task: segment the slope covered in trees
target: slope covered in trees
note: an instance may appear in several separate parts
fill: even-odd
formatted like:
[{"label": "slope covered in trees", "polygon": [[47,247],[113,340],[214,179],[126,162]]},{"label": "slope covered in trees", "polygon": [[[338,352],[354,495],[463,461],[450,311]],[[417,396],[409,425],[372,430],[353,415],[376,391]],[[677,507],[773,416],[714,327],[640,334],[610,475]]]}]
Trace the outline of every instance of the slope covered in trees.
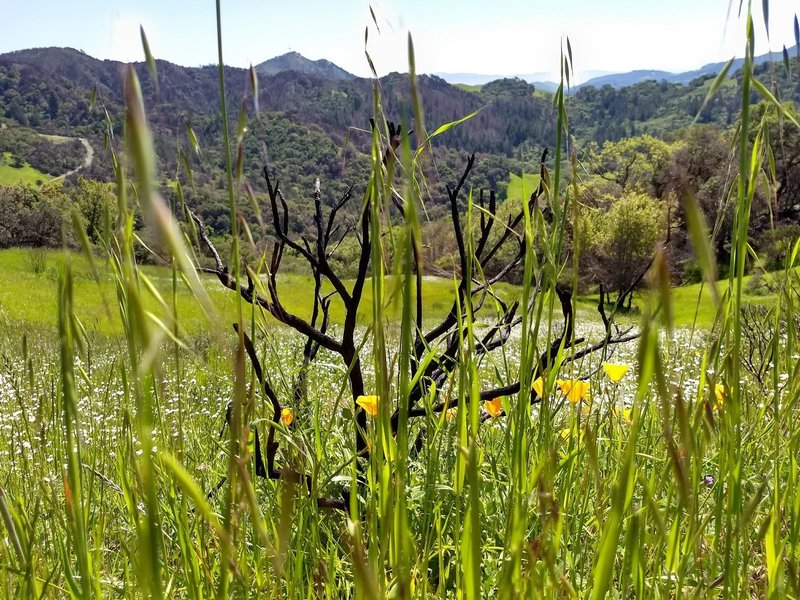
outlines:
[{"label": "slope covered in trees", "polygon": [[[696,197],[709,223],[715,227],[714,247],[718,260],[727,260],[731,210],[724,200],[734,179],[729,152],[739,107],[739,73],[724,82],[711,102],[704,104],[714,76],[705,75],[685,85],[650,81],[619,89],[584,86],[568,98],[570,149],[575,152],[581,215],[574,218],[573,231],[586,239],[571,241],[584,252],[580,280],[623,290],[625,276],[613,282],[599,273],[620,272],[613,264],[635,264],[639,259],[613,251],[638,247],[623,240],[633,232],[648,232],[642,247],[665,241],[679,278],[691,277],[694,270],[680,200],[689,192]],[[353,184],[358,195],[368,179],[374,87],[379,86],[384,111],[401,122],[412,114],[407,75],[393,73],[376,81],[358,78],[338,79],[289,70],[259,75],[258,113],[253,98],[244,97],[249,75],[245,69],[225,68],[232,130],[240,107],[247,108],[247,131],[242,148],[242,169],[258,200],[268,191],[260,174],[264,164],[271,165],[295,217],[290,226],[296,233],[311,231],[314,217],[308,198],[317,177],[323,182],[324,201],[331,205]],[[478,153],[468,183],[478,189],[496,190],[499,201],[505,200],[509,172],[529,171],[544,149],[555,145],[556,115],[551,96],[518,79],[498,79],[475,91],[460,89],[435,76],[420,76],[418,83],[428,131],[473,113],[474,117],[434,138],[425,168],[427,209],[430,264],[448,265],[455,250],[454,240],[437,236],[436,220],[446,213],[446,184],[457,181],[466,153]],[[82,155],[74,144],[57,149],[37,132],[87,137],[96,149],[115,145],[122,134],[122,63],[97,60],[73,49],[47,48],[0,55],[0,149],[47,173],[68,170]],[[159,159],[162,193],[177,206],[176,179],[182,184],[185,198],[215,236],[226,236],[231,227],[225,183],[216,67],[187,68],[157,60],[158,86],[142,63],[137,66]],[[760,197],[753,223],[753,241],[763,248],[781,248],[784,233],[797,225],[800,192],[797,186],[800,150],[797,134],[785,129],[775,113],[764,115],[775,123],[770,135],[782,141],[775,155],[776,177],[773,197]],[[755,74],[791,107],[800,95],[800,85],[778,64],[757,65]],[[102,157],[81,175],[102,181],[112,180],[110,161]],[[252,207],[244,203],[239,209],[250,222],[258,220]],[[29,194],[8,194],[13,198],[27,198]],[[254,231],[257,240],[267,232]],[[793,73],[800,71],[794,58]]]},{"label": "slope covered in trees", "polygon": [[[98,60],[72,49],[50,48],[0,54],[0,104],[4,118],[21,125],[68,134],[103,134],[102,113],[90,110],[93,94],[116,116],[122,99],[121,62]],[[556,117],[548,94],[533,94],[533,86],[518,79],[501,79],[483,86],[479,92],[465,91],[435,76],[421,76],[418,83],[429,127],[455,120],[482,108],[476,117],[436,139],[436,144],[467,151],[516,155],[521,149],[552,144]],[[736,79],[728,80],[710,104],[701,110],[713,76],[707,74],[686,85],[649,81],[620,89],[583,87],[568,99],[571,131],[577,140],[601,142],[646,132],[665,138],[678,127],[688,126],[699,113],[699,121],[725,126],[735,121]],[[294,71],[260,74],[259,107],[263,112],[283,112],[299,126],[313,122],[340,145],[347,136],[349,128],[364,129],[372,112],[373,80],[359,78],[340,80]],[[185,122],[218,115],[217,69],[213,66],[197,68],[183,67],[157,60],[159,82],[158,94],[143,64],[137,65],[151,121],[158,132],[181,133]],[[385,110],[401,120],[410,114],[406,75],[393,73],[379,80]],[[775,62],[758,65],[756,75],[773,82],[784,100],[798,101],[800,88]],[[247,70],[226,67],[230,106],[239,107],[247,78]],[[358,144],[359,135],[351,138]]]}]

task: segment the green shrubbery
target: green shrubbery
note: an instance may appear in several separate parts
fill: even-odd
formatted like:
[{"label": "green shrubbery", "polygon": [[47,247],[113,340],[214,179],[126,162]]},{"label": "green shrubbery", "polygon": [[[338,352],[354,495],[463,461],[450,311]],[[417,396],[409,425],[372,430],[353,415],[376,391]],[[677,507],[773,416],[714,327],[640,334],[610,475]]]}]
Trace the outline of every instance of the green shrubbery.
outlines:
[{"label": "green shrubbery", "polygon": [[115,199],[110,186],[81,178],[75,187],[67,188],[60,184],[53,184],[40,187],[30,185],[24,186],[0,186],[0,248],[19,246],[51,248],[77,248],[78,243],[71,215],[74,210],[92,243],[98,243],[105,227],[107,210],[113,221]]}]

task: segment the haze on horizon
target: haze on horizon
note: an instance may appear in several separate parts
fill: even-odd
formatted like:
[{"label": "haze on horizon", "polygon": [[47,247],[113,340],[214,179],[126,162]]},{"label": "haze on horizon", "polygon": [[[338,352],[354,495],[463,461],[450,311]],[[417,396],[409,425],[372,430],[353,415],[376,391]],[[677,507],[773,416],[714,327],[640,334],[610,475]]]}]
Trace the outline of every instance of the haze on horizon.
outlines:
[{"label": "haze on horizon", "polygon": [[[553,3],[506,0],[491,3],[475,0],[429,4],[421,0],[342,1],[308,0],[286,3],[243,0],[237,4],[222,2],[224,62],[242,68],[293,50],[312,60],[324,58],[359,76],[370,75],[364,52],[365,28],[369,28],[368,48],[379,74],[407,70],[407,34],[412,32],[418,73],[455,72],[507,75],[537,73],[544,79],[558,79],[559,52],[566,35],[571,40],[577,81],[588,79],[597,73],[652,69],[681,72],[743,54],[744,19],[737,16],[738,3],[727,0],[676,0],[664,3],[647,3],[636,0],[565,0],[557,8]],[[65,3],[48,0],[31,5],[17,2],[4,7],[5,18],[0,39],[0,53],[34,47],[69,46],[95,57],[125,61],[143,60],[138,26],[143,25],[155,57],[190,67],[217,62],[215,8],[214,2],[127,0],[108,2],[89,0]],[[768,41],[759,2],[753,7],[757,55],[794,45],[793,22],[797,5],[790,0],[770,0]],[[374,11],[379,31],[373,22],[369,7]]]}]

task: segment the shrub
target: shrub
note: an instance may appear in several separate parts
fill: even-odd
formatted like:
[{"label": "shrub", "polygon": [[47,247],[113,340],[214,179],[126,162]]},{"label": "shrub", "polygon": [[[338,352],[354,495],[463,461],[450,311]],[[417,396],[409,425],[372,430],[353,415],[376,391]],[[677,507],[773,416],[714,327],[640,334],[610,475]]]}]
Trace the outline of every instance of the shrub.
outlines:
[{"label": "shrub", "polygon": [[38,189],[33,186],[0,186],[0,248],[15,246],[58,248],[64,244],[75,247],[74,237],[68,215],[69,200],[57,187]]},{"label": "shrub", "polygon": [[658,201],[646,194],[635,192],[624,194],[620,199],[614,200],[609,211],[598,218],[595,224],[596,231],[592,267],[596,280],[610,290],[621,294],[632,285],[652,256],[653,248],[660,238],[661,230],[662,212]]},{"label": "shrub", "polygon": [[764,232],[760,238],[758,245],[760,255],[767,270],[777,270],[782,269],[786,255],[790,252],[792,247],[800,236],[800,225],[792,223],[793,224],[782,224]]}]

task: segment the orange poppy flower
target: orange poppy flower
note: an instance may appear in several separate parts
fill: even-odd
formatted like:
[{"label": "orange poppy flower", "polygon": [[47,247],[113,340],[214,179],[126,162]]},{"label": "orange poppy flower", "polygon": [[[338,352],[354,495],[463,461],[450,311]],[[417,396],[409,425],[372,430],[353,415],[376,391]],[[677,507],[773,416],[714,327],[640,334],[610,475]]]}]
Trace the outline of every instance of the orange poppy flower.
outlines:
[{"label": "orange poppy flower", "polygon": [[567,380],[561,388],[567,398],[572,404],[576,404],[587,397],[590,386],[588,382],[581,380]]},{"label": "orange poppy flower", "polygon": [[375,395],[362,395],[357,398],[356,404],[360,406],[372,417],[376,417],[378,414],[379,399],[380,400],[379,396]]},{"label": "orange poppy flower", "polygon": [[502,397],[497,397],[484,402],[484,407],[486,411],[490,416],[495,417],[500,416],[502,409]]},{"label": "orange poppy flower", "polygon": [[544,379],[540,376],[532,383],[532,388],[540,398],[544,396]]}]

